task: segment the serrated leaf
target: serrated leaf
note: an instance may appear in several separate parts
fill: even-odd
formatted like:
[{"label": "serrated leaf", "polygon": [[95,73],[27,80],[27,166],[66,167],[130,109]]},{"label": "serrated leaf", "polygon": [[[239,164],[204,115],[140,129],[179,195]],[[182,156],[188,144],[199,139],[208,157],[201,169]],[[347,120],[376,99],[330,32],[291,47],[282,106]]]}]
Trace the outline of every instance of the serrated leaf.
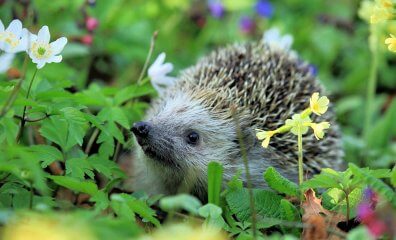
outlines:
[{"label": "serrated leaf", "polygon": [[298,221],[302,220],[300,218],[299,212],[295,206],[291,203],[288,201],[284,199],[281,199],[280,204],[282,218],[288,221]]},{"label": "serrated leaf", "polygon": [[66,166],[66,174],[72,177],[77,178],[83,180],[86,174],[87,175],[92,179],[94,178],[93,168],[86,158],[70,158],[72,159],[67,159],[65,164]]},{"label": "serrated leaf", "polygon": [[65,119],[64,116],[58,116],[52,116],[48,119],[43,120],[42,125],[40,132],[42,136],[55,143],[59,145],[64,151],[68,151],[72,147],[77,144],[82,145],[83,140],[86,130],[87,126],[85,122],[80,122],[74,121],[77,119]]},{"label": "serrated leaf", "polygon": [[396,193],[387,185],[379,179],[375,177],[368,171],[361,169],[354,164],[353,163],[349,163],[349,168],[352,170],[353,174],[366,184],[368,185],[379,194],[386,198],[393,206],[394,207],[396,207]]},{"label": "serrated leaf", "polygon": [[88,158],[88,160],[89,164],[97,171],[105,176],[110,179],[113,177],[123,178],[126,177],[125,173],[121,170],[119,166],[114,162],[105,158],[100,157],[100,155],[93,155]]},{"label": "serrated leaf", "polygon": [[[345,193],[342,190],[334,188],[331,188],[322,194],[322,205],[327,209],[334,211],[340,212],[346,215],[347,212],[346,199]],[[362,198],[363,188],[361,187],[357,187],[351,192],[349,194],[348,199],[349,197],[350,213],[350,218],[352,218],[356,216],[356,209],[357,205],[361,202]]]},{"label": "serrated leaf", "polygon": [[41,164],[42,168],[46,168],[47,166],[53,162],[58,160],[59,161],[63,160],[63,156],[61,152],[56,148],[52,146],[46,145],[34,145],[30,147],[30,149],[31,151],[37,153],[41,162]]},{"label": "serrated leaf", "polygon": [[116,93],[115,97],[114,98],[115,105],[119,105],[130,99],[139,97],[153,93],[155,93],[155,90],[148,84],[144,84],[146,85],[132,85],[122,89]]},{"label": "serrated leaf", "polygon": [[292,182],[284,177],[279,173],[273,167],[269,167],[265,172],[264,174],[264,178],[265,180],[268,184],[268,186],[278,192],[283,193],[290,196],[299,196],[299,188],[297,184],[293,182]]},{"label": "serrated leaf", "polygon": [[129,195],[123,193],[121,194],[114,194],[111,196],[111,200],[114,201],[125,202],[128,206],[133,212],[138,214],[145,219],[152,223],[157,227],[161,226],[160,225],[160,222],[155,217],[156,214],[154,210],[149,207],[144,201],[137,199]]},{"label": "serrated leaf", "polygon": [[317,188],[341,188],[343,187],[339,184],[342,182],[342,178],[341,174],[333,170],[328,168],[323,168],[325,169],[322,169],[321,173],[316,175],[312,178],[304,182],[301,186],[302,189]]},{"label": "serrated leaf", "polygon": [[[281,218],[281,213],[279,207],[280,202],[282,197],[271,191],[254,189],[253,191],[254,201],[256,209],[256,212],[264,217],[273,218]],[[226,195],[226,200],[229,207],[232,213],[236,215],[240,221],[247,221],[251,218],[251,213],[249,197],[248,189],[245,188],[243,189],[230,192]]]}]

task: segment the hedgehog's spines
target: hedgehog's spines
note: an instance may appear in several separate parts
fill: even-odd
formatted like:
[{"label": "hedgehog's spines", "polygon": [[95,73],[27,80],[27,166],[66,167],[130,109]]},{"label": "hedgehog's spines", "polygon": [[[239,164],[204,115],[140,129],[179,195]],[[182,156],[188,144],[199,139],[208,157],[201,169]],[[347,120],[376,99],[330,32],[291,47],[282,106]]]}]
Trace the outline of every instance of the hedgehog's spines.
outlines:
[{"label": "hedgehog's spines", "polygon": [[[225,119],[232,119],[231,113],[227,109],[234,104],[238,106],[244,127],[260,128],[266,130],[276,129],[295,113],[299,112],[306,108],[312,93],[317,92],[324,92],[316,78],[310,72],[307,64],[288,51],[271,50],[269,46],[262,43],[248,44],[235,44],[216,51],[201,60],[194,66],[182,72],[178,84],[173,88],[191,91],[191,96],[196,99],[213,112]],[[341,166],[342,151],[336,149],[341,149],[339,132],[334,120],[334,114],[330,112],[320,117],[314,116],[314,120],[331,122],[332,126],[324,139],[318,141],[311,135],[304,135],[305,163],[307,169],[315,172],[322,167],[334,167]],[[288,134],[274,136],[270,144],[271,148],[287,155],[291,165],[296,164],[296,139]]]}]

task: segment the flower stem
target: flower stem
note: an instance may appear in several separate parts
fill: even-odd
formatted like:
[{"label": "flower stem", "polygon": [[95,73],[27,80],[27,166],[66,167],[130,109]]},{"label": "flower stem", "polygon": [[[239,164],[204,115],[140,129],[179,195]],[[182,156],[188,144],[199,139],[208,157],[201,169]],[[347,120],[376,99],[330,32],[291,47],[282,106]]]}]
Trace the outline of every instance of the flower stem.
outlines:
[{"label": "flower stem", "polygon": [[139,85],[145,75],[149,62],[151,58],[151,56],[154,50],[155,45],[155,41],[157,37],[158,33],[158,31],[155,31],[151,39],[150,48],[144,64],[143,68],[137,81],[137,82]]},{"label": "flower stem", "polygon": [[[23,112],[21,122],[19,133],[18,133],[16,141],[19,142],[20,139],[23,133],[25,124],[26,122],[26,114],[27,106],[25,105],[23,109]],[[31,80],[29,84],[26,96],[26,99],[28,99],[30,94],[31,88],[37,72],[39,70],[36,68],[33,75]]]},{"label": "flower stem", "polygon": [[371,126],[373,117],[373,107],[375,99],[376,85],[377,80],[378,62],[378,53],[377,48],[378,44],[378,40],[375,28],[373,25],[371,25],[370,32],[369,42],[372,59],[367,87],[366,99],[366,103],[365,122],[363,130],[363,136],[367,145],[369,138],[369,130]]},{"label": "flower stem", "polygon": [[346,215],[346,224],[348,225],[349,220],[350,216],[350,209],[349,196],[349,192],[344,191],[346,192],[343,193],[345,194],[346,204],[347,209],[345,210],[347,210]]},{"label": "flower stem", "polygon": [[303,157],[302,140],[302,134],[300,131],[298,134],[298,163],[299,181],[300,186],[303,182]]},{"label": "flower stem", "polygon": [[16,85],[8,98],[4,104],[0,112],[0,119],[6,115],[9,110],[12,106],[18,94],[26,75],[28,59],[28,55],[26,54],[23,65],[22,77],[21,75],[19,82]]}]

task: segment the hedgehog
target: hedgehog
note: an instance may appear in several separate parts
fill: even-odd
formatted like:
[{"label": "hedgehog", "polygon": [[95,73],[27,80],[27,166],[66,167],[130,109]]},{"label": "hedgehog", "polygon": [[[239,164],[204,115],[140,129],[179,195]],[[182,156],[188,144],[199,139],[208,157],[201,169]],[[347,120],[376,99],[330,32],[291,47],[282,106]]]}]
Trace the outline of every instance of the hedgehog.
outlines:
[{"label": "hedgehog", "polygon": [[[205,201],[207,196],[207,166],[212,160],[223,164],[223,181],[227,182],[238,173],[246,184],[246,175],[244,170],[243,157],[247,157],[253,188],[268,188],[262,175],[268,167],[274,167],[280,174],[293,181],[297,182],[298,177],[296,137],[290,133],[276,135],[272,138],[268,148],[263,148],[256,138],[256,129],[272,130],[282,126],[293,114],[303,111],[309,104],[309,99],[313,92],[323,93],[323,87],[310,69],[310,65],[299,58],[291,51],[276,48],[261,41],[257,42],[233,44],[217,50],[199,60],[197,64],[182,71],[173,86],[166,89],[158,98],[153,101],[143,121],[135,123],[131,129],[137,142],[134,152],[131,183],[133,191],[142,190],[149,194],[165,194],[190,193]],[[332,126],[326,133],[326,137],[319,141],[309,134],[303,137],[304,149],[304,175],[308,176],[320,172],[322,168],[330,167],[337,170],[342,169],[343,152],[340,145],[341,139],[334,113],[330,105],[330,110],[325,115],[312,117],[314,121],[329,121]],[[242,143],[245,151],[241,151]]]}]

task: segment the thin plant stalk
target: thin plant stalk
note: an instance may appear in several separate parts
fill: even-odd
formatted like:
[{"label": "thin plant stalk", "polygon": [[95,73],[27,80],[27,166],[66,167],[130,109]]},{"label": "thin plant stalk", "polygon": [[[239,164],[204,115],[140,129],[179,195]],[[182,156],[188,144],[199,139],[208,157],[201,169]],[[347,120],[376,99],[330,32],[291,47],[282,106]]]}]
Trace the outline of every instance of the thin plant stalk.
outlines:
[{"label": "thin plant stalk", "polygon": [[302,139],[302,135],[301,131],[299,131],[298,136],[298,168],[299,182],[300,186],[303,182],[303,154]]},{"label": "thin plant stalk", "polygon": [[[25,124],[26,124],[26,114],[27,106],[25,105],[23,109],[23,111],[21,120],[21,124],[19,132],[17,137],[17,141],[18,143],[23,133]],[[35,77],[37,73],[38,69],[36,68],[34,72],[28,87],[27,93],[26,95],[26,99],[28,99],[30,95],[31,90]]]},{"label": "thin plant stalk", "polygon": [[240,148],[245,170],[247,184],[249,196],[250,207],[252,219],[252,223],[253,239],[257,239],[256,215],[255,205],[254,201],[254,197],[252,187],[252,182],[249,169],[248,160],[246,149],[244,142],[243,136],[238,117],[236,112],[236,108],[231,108],[233,114],[236,127],[236,131],[239,142]]},{"label": "thin plant stalk", "polygon": [[137,81],[138,85],[141,82],[144,77],[153,52],[155,47],[155,42],[158,35],[158,31],[155,31],[153,34],[151,39],[149,51],[144,64],[143,68]]},{"label": "thin plant stalk", "polygon": [[373,117],[375,96],[377,80],[378,64],[378,52],[377,48],[378,44],[378,39],[376,30],[374,25],[370,25],[370,29],[369,44],[372,57],[369,76],[367,84],[366,101],[365,124],[364,123],[363,135],[367,145],[369,138],[369,131],[371,127]]},{"label": "thin plant stalk", "polygon": [[27,70],[28,56],[26,53],[23,65],[22,75],[19,80],[17,84],[14,88],[7,100],[5,102],[0,112],[0,119],[6,115],[9,110],[12,106],[17,97],[18,94],[26,75]]}]

